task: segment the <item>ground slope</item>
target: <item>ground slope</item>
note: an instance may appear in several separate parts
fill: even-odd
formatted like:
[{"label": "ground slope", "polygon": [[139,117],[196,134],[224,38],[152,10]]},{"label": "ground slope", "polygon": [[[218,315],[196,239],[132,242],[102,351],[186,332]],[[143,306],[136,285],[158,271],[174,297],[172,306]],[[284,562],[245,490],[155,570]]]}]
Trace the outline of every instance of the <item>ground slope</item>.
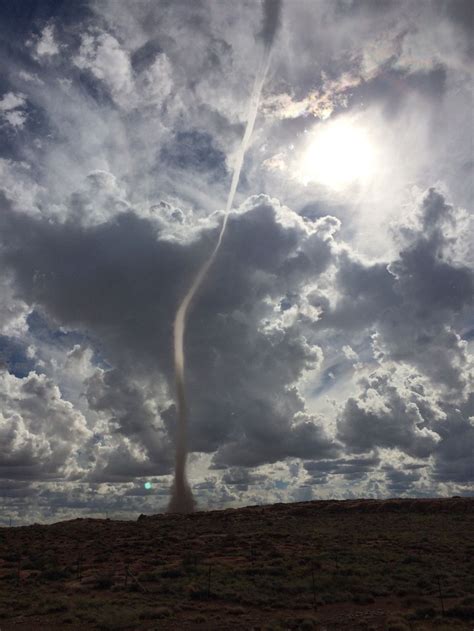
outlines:
[{"label": "ground slope", "polygon": [[106,629],[262,629],[379,630],[474,629],[474,498],[424,500],[396,500],[320,501],[178,515],[141,516],[136,522],[81,519],[54,524],[0,529],[0,631]]}]

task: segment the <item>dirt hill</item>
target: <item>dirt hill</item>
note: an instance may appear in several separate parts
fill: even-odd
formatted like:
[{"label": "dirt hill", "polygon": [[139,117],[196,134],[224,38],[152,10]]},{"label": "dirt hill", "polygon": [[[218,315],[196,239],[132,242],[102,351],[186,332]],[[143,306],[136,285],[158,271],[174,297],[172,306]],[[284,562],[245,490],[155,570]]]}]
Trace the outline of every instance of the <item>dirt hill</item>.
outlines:
[{"label": "dirt hill", "polygon": [[323,501],[250,507],[182,515],[140,516],[137,521],[80,519],[52,524],[0,529],[0,631],[30,631],[95,629],[112,630],[124,629],[280,630],[287,629],[420,631],[424,629],[474,629],[474,502],[473,498],[415,499]]}]

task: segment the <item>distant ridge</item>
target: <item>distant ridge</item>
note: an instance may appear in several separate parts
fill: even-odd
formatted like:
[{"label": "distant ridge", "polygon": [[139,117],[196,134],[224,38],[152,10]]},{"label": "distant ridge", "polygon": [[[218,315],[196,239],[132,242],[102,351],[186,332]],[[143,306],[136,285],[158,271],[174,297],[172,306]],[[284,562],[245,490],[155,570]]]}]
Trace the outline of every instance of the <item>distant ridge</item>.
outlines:
[{"label": "distant ridge", "polygon": [[321,512],[327,513],[350,512],[376,513],[383,512],[409,512],[424,513],[453,512],[470,513],[474,512],[474,497],[464,497],[457,496],[449,498],[392,498],[384,500],[373,499],[327,500],[321,500],[292,503],[278,503],[266,505],[258,505],[197,512],[192,515],[181,516],[177,514],[140,515],[138,519],[154,519],[173,518],[198,519],[204,515],[212,515],[217,518],[225,518],[232,515],[233,519],[239,515],[252,515],[259,512],[263,514],[268,513],[274,514],[281,513],[286,515],[307,516]]}]

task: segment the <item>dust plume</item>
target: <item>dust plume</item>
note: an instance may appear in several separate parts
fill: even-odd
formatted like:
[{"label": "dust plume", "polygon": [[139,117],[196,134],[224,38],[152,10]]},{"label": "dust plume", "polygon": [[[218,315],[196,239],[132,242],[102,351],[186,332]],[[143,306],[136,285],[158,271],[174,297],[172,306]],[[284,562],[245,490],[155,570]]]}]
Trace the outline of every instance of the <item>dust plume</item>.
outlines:
[{"label": "dust plume", "polygon": [[236,158],[222,224],[216,245],[209,257],[201,266],[177,311],[174,322],[174,356],[177,420],[175,464],[175,474],[170,502],[168,508],[168,512],[189,513],[195,509],[195,503],[186,475],[186,466],[188,449],[187,440],[188,412],[185,385],[185,365],[184,338],[188,314],[191,303],[207,275],[219,251],[225,232],[229,213],[231,209],[238,184],[246,150],[254,127],[262,88],[269,65],[272,46],[278,26],[282,0],[263,0],[263,25],[259,35],[265,45],[251,95],[245,131]]}]

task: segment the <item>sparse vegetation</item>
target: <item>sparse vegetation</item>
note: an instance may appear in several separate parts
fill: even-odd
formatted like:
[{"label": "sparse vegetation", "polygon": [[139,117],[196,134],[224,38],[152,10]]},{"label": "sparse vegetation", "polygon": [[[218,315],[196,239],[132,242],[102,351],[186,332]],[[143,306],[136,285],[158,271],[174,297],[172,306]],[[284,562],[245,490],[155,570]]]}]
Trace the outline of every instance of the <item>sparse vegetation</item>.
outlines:
[{"label": "sparse vegetation", "polygon": [[[473,528],[473,501],[463,501],[464,510],[444,510],[447,501],[435,503],[429,510],[376,510],[372,502],[359,502],[360,507],[342,510],[347,503],[313,503],[193,514],[187,517],[159,516],[134,522],[79,520],[47,526],[3,529],[0,538],[0,614],[2,631],[16,628],[18,621],[26,621],[31,629],[39,628],[130,629],[275,629],[370,629],[374,631],[418,631],[472,628],[474,617],[474,586],[471,575],[470,538]],[[445,612],[441,613],[440,588]],[[331,504],[338,510],[327,510]]]}]

